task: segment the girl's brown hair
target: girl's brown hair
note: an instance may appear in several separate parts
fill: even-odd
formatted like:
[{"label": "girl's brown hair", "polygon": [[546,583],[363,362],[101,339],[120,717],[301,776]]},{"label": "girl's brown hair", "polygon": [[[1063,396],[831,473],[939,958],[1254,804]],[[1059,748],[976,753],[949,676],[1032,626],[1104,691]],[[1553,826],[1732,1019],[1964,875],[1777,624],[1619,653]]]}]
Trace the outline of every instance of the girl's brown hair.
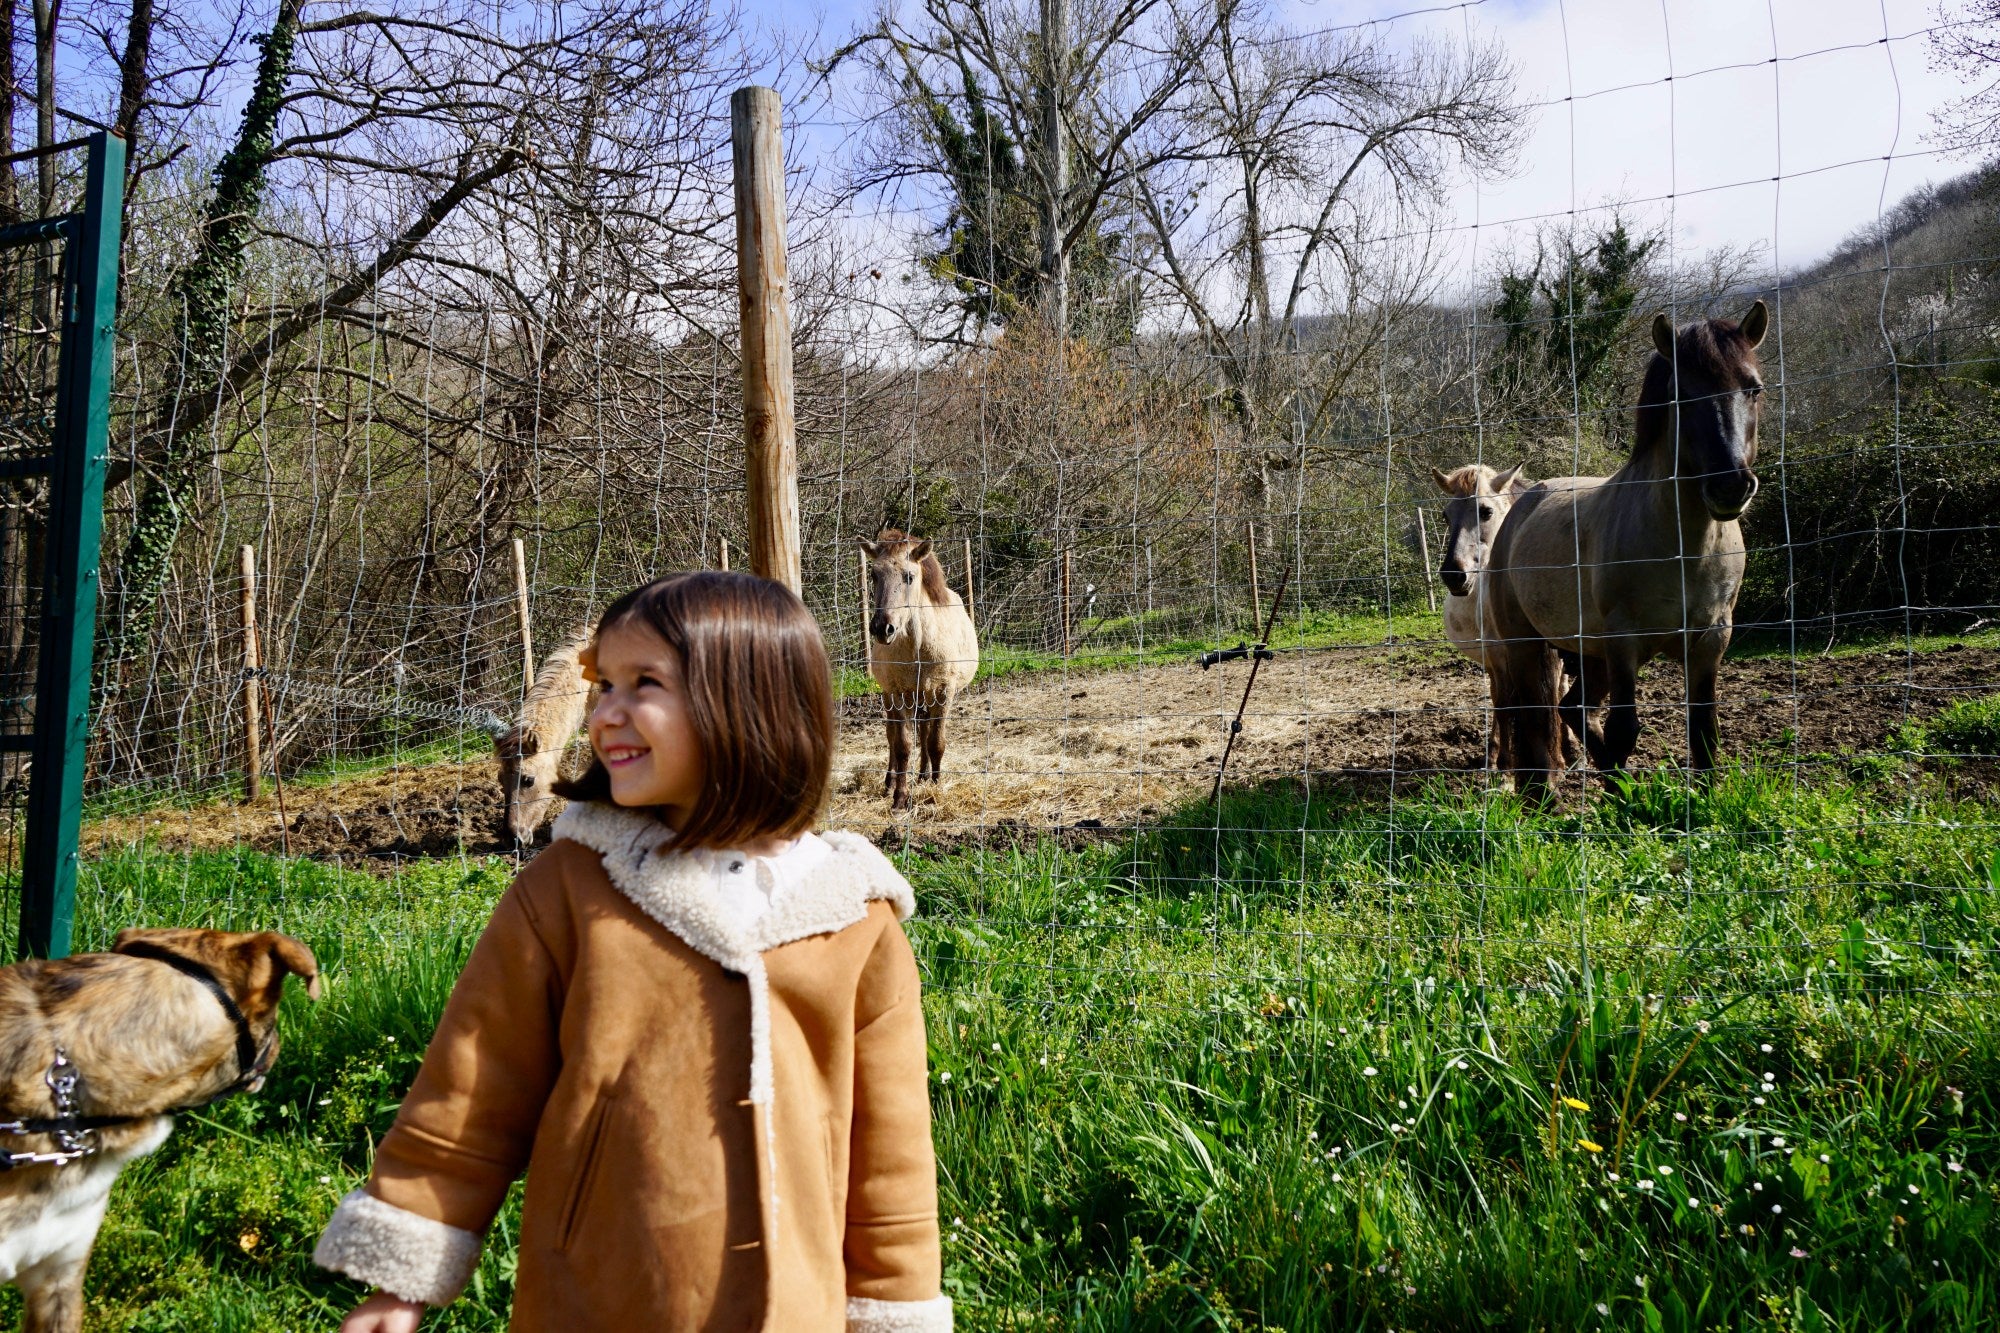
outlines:
[{"label": "girl's brown hair", "polygon": [[[596,634],[628,623],[650,630],[674,650],[682,668],[690,721],[701,748],[708,785],[675,838],[676,847],[728,847],[765,837],[791,837],[809,830],[820,813],[829,781],[835,732],[830,665],[817,623],[796,595],[779,583],[749,574],[705,571],[668,576],[626,594],[605,610]],[[555,792],[571,800],[611,801],[610,775],[596,756],[579,778],[555,784]]]}]

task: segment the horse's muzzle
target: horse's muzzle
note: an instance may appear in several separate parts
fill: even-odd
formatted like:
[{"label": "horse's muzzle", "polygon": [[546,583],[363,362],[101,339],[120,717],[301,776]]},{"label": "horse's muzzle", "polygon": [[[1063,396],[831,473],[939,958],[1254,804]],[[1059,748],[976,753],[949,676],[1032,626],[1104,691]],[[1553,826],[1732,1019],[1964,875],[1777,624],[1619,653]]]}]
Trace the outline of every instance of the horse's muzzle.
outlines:
[{"label": "horse's muzzle", "polygon": [[896,626],[885,613],[878,612],[871,617],[869,625],[869,634],[876,641],[886,645],[892,641],[896,633]]},{"label": "horse's muzzle", "polygon": [[1756,475],[1748,469],[1727,473],[1711,474],[1703,479],[1701,489],[1704,504],[1715,521],[1724,522],[1736,519],[1747,509],[1761,483]]},{"label": "horse's muzzle", "polygon": [[1462,569],[1450,567],[1441,567],[1439,577],[1451,596],[1466,596],[1470,588],[1470,578],[1468,572]]}]

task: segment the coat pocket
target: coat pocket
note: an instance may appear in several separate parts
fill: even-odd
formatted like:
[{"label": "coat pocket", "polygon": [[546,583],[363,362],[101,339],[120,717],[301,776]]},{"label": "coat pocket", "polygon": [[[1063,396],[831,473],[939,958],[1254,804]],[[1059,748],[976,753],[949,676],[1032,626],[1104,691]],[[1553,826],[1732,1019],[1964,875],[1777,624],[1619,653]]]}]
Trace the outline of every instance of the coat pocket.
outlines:
[{"label": "coat pocket", "polygon": [[581,1219],[587,1210],[602,1157],[607,1124],[615,1094],[602,1096],[594,1106],[583,1128],[578,1163],[561,1216],[556,1248],[560,1252],[568,1252]]}]

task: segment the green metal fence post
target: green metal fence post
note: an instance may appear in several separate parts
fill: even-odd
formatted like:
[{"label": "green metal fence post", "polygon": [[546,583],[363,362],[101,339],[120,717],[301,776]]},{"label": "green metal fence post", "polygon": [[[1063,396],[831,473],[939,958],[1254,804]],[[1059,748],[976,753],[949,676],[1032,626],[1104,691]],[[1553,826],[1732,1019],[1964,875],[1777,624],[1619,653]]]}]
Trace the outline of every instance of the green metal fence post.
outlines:
[{"label": "green metal fence post", "polygon": [[119,137],[101,131],[90,137],[83,211],[71,223],[64,256],[63,315],[51,477],[46,583],[41,617],[36,716],[23,847],[20,955],[58,958],[68,952],[73,918],[98,590],[103,489],[106,474],[125,144]]}]

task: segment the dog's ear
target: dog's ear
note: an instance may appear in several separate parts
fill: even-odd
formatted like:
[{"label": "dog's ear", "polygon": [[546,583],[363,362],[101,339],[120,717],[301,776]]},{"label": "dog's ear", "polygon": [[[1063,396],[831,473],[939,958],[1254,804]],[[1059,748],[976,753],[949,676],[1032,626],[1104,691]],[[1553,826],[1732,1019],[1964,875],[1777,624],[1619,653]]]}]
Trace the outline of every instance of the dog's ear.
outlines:
[{"label": "dog's ear", "polygon": [[318,1000],[321,994],[319,971],[315,957],[305,945],[290,936],[275,932],[263,932],[251,937],[243,946],[246,951],[261,951],[269,957],[274,971],[273,982],[280,985],[286,972],[296,975],[303,981],[309,999]]},{"label": "dog's ear", "polygon": [[114,938],[110,952],[123,952],[128,944],[141,937],[152,932],[144,928],[134,927],[128,927],[120,930]]}]

